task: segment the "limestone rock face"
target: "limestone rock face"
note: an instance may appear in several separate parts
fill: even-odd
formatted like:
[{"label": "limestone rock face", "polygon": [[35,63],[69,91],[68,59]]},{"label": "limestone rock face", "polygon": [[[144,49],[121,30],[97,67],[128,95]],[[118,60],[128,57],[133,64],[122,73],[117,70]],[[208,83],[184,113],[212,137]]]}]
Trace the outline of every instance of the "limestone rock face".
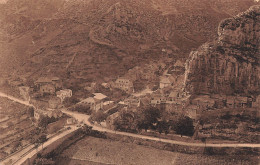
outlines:
[{"label": "limestone rock face", "polygon": [[230,95],[234,94],[245,95],[259,95],[260,91],[260,66],[259,62],[260,54],[259,50],[260,46],[259,42],[260,40],[260,6],[253,6],[247,11],[232,18],[226,19],[221,22],[218,28],[218,38],[212,42],[206,43],[200,47],[197,51],[192,51],[186,63],[185,82],[185,90],[193,94],[202,94],[213,93]]}]

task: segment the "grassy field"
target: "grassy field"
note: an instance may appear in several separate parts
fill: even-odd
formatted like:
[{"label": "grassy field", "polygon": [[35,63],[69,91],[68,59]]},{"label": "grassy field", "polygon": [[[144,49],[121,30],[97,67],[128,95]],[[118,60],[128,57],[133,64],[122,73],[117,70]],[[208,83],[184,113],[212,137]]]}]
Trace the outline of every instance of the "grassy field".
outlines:
[{"label": "grassy field", "polygon": [[92,137],[86,137],[62,152],[62,153],[56,160],[56,164],[61,165],[96,165],[115,164],[124,165],[128,164],[153,165],[166,165],[173,164],[177,165],[192,164],[196,165],[201,164],[206,164],[217,165],[221,164],[238,165],[251,165],[258,164],[259,158],[255,157],[243,156],[211,156],[190,154],[186,154],[161,150],[134,144],[119,142],[121,141],[113,141],[105,139],[101,139]]}]

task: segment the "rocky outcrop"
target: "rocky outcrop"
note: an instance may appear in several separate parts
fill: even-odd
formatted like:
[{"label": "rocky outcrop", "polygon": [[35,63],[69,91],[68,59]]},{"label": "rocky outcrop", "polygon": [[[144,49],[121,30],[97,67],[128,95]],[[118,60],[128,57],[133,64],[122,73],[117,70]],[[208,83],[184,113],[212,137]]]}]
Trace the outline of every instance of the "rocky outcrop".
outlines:
[{"label": "rocky outcrop", "polygon": [[192,51],[186,63],[185,82],[185,90],[193,94],[202,94],[213,93],[231,95],[235,94],[244,95],[258,95],[260,92],[260,66],[259,62],[260,54],[259,50],[260,46],[259,42],[260,40],[260,6],[253,6],[247,11],[232,18],[226,19],[221,22],[218,28],[218,38],[214,41],[203,45],[196,51]]}]

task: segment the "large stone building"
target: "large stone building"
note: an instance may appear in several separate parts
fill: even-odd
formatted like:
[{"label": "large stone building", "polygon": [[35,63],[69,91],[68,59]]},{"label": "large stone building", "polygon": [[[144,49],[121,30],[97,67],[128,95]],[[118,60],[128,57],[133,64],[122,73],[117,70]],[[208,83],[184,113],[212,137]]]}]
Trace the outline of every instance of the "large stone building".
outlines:
[{"label": "large stone building", "polygon": [[161,89],[167,87],[171,86],[172,84],[172,82],[171,82],[169,77],[161,77],[160,82],[160,87]]},{"label": "large stone building", "polygon": [[69,98],[72,97],[72,90],[68,89],[63,89],[65,90],[61,90],[57,92],[56,93],[57,97],[61,99],[61,102],[63,102],[65,98]]},{"label": "large stone building", "polygon": [[132,81],[128,80],[130,79],[124,78],[119,78],[115,81],[114,86],[114,87],[125,91],[129,93],[133,92],[133,85]]},{"label": "large stone building", "polygon": [[62,84],[59,78],[57,77],[42,77],[38,79],[35,83],[35,85],[39,90],[42,95],[45,94],[55,94],[56,90],[61,88],[62,86]]},{"label": "large stone building", "polygon": [[53,118],[51,117],[55,118],[59,118],[63,116],[63,113],[59,110],[46,110],[48,109],[44,110],[40,109],[35,109],[34,112],[34,117],[36,120],[37,121],[42,117],[46,117]]},{"label": "large stone building", "polygon": [[89,106],[91,110],[96,111],[100,110],[104,108],[103,105],[104,107],[104,102],[106,102],[107,96],[101,93],[93,93],[93,97],[89,97],[86,99],[82,100],[79,104],[84,104]]}]

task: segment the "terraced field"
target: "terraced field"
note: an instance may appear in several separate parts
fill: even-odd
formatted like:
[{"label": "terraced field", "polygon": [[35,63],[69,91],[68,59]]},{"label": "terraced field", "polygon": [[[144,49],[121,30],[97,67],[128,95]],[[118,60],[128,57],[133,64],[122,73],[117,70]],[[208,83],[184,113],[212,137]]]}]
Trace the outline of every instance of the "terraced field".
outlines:
[{"label": "terraced field", "polygon": [[22,149],[22,148],[28,144],[29,144],[28,137],[28,133],[35,128],[31,121],[30,116],[27,111],[27,107],[17,103],[15,103],[9,100],[4,98],[0,98],[0,151],[0,159],[2,159],[18,150]]}]

